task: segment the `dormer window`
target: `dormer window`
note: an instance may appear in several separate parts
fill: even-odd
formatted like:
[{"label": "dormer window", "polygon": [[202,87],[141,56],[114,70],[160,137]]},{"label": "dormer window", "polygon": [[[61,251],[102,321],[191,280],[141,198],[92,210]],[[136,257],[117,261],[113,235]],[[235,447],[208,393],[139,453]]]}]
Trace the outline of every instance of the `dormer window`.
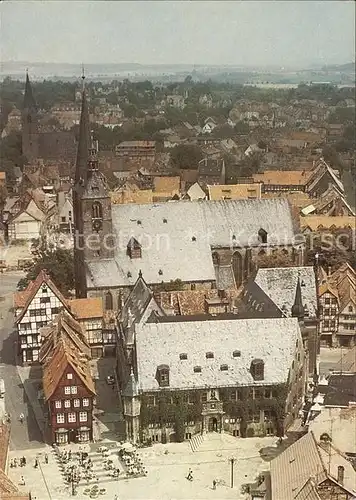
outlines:
[{"label": "dormer window", "polygon": [[165,218],[163,218],[163,223],[167,224],[165,223],[167,223],[167,219]]},{"label": "dormer window", "polygon": [[192,238],[193,243],[194,242],[196,241],[196,237],[194,235]]},{"label": "dormer window", "polygon": [[255,359],[251,362],[250,371],[250,372],[255,382],[256,381],[264,380],[264,361],[260,359]]},{"label": "dormer window", "polygon": [[158,272],[159,275],[163,275],[163,271],[160,269]]},{"label": "dormer window", "polygon": [[214,353],[212,352],[206,352],[206,359],[213,359],[214,357]]},{"label": "dormer window", "polygon": [[136,239],[132,237],[129,242],[127,246],[127,256],[128,254],[131,259],[141,258],[142,256],[142,248],[140,244]]},{"label": "dormer window", "polygon": [[237,350],[233,351],[233,357],[241,357],[241,351]]},{"label": "dormer window", "polygon": [[267,242],[267,233],[262,227],[258,232],[258,239],[260,242],[261,243],[266,244]]},{"label": "dormer window", "polygon": [[194,372],[197,373],[201,373],[202,369],[201,370],[201,366],[195,366],[193,369]]},{"label": "dormer window", "polygon": [[180,360],[187,360],[187,353],[181,353],[179,356]]},{"label": "dormer window", "polygon": [[226,364],[221,364],[220,366],[220,370],[223,371],[227,371],[228,369],[228,365]]},{"label": "dormer window", "polygon": [[160,387],[165,387],[169,386],[169,366],[167,365],[161,365],[157,367],[156,378]]},{"label": "dormer window", "polygon": [[42,293],[46,294],[47,292],[47,288],[48,287],[44,286],[42,288]]}]

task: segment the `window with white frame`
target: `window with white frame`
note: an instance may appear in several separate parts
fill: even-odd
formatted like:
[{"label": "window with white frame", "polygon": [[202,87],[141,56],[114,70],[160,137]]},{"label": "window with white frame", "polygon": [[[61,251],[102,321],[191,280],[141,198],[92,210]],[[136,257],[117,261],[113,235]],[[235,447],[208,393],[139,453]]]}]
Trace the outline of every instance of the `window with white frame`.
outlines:
[{"label": "window with white frame", "polygon": [[83,405],[84,407],[88,407],[89,405],[89,399],[87,398],[83,398]]},{"label": "window with white frame", "polygon": [[62,403],[59,399],[58,401],[55,401],[55,408],[60,408],[62,407]]},{"label": "window with white frame", "polygon": [[71,403],[70,400],[65,400],[64,402],[64,406],[65,408],[69,408],[71,407]]},{"label": "window with white frame", "polygon": [[75,423],[76,421],[76,413],[74,412],[70,412],[72,413],[68,413],[68,423]]},{"label": "window with white frame", "polygon": [[79,421],[82,422],[87,422],[87,412],[80,412],[79,415]]},{"label": "window with white frame", "polygon": [[65,415],[62,413],[58,413],[56,416],[56,420],[58,424],[62,424],[65,423]]},{"label": "window with white frame", "polygon": [[66,394],[70,394],[71,392],[71,387],[69,386],[65,386],[64,389],[64,393]]},{"label": "window with white frame", "polygon": [[67,373],[67,379],[73,379],[73,374],[71,373]]},{"label": "window with white frame", "polygon": [[73,403],[74,405],[74,407],[80,407],[80,400],[78,399],[74,399]]},{"label": "window with white frame", "polygon": [[77,386],[71,386],[71,394],[77,394]]}]

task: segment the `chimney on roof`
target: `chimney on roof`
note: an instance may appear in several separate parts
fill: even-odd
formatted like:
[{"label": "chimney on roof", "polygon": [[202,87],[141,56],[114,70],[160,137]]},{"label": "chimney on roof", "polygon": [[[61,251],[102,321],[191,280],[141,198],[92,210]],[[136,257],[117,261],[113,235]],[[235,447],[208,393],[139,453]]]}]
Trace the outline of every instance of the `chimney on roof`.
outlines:
[{"label": "chimney on roof", "polygon": [[331,274],[331,266],[328,266],[327,276],[330,276]]},{"label": "chimney on roof", "polygon": [[218,289],[218,296],[220,299],[224,299],[226,297],[226,293],[224,289]]},{"label": "chimney on roof", "polygon": [[344,481],[344,467],[342,466],[338,466],[337,480],[339,484],[343,485]]}]

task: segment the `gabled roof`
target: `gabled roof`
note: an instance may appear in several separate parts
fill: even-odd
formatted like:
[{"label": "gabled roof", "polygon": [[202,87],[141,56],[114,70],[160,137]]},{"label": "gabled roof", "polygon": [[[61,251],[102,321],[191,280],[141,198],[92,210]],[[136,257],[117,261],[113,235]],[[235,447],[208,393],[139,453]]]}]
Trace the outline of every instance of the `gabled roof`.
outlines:
[{"label": "gabled roof", "polygon": [[311,479],[315,485],[319,485],[327,479],[329,479],[338,484],[336,480],[338,466],[343,466],[345,470],[345,474],[344,485],[339,485],[340,487],[352,492],[356,485],[356,473],[350,463],[333,449],[331,454],[328,453],[318,445],[314,436],[313,432],[309,432],[289,447],[277,457],[271,461],[270,472],[271,470],[271,495],[274,500],[301,500],[308,497],[303,496],[302,491],[304,488],[311,489],[305,486]]},{"label": "gabled roof", "polygon": [[197,182],[192,185],[191,185],[187,191],[187,194],[190,200],[195,201],[195,200],[204,199],[206,198],[206,194],[199,184],[198,182]]},{"label": "gabled roof", "polygon": [[16,324],[20,322],[25,314],[29,305],[41,286],[44,284],[46,284],[58,298],[65,308],[68,309],[67,301],[60,291],[58,289],[50,278],[45,269],[42,269],[39,273],[35,280],[30,282],[25,290],[21,292],[16,292],[14,295],[14,303],[15,307],[23,307],[22,311],[16,320]]},{"label": "gabled roof", "polygon": [[[153,293],[146,283],[140,274],[133,288],[125,302],[121,314],[121,320],[124,326],[124,327],[131,326],[129,324],[130,320],[133,324],[140,322],[148,306],[152,299],[154,300]],[[158,305],[157,304],[157,308],[160,309]],[[162,310],[162,316],[164,313]]]},{"label": "gabled roof", "polygon": [[338,188],[333,184],[329,184],[329,186],[325,192],[318,198],[320,199],[313,200],[313,205],[316,212],[319,212],[329,205],[331,203],[333,203],[330,210],[333,210],[336,204],[343,205],[348,211],[348,216],[355,216],[355,213],[351,206],[348,204],[342,192],[340,192]]},{"label": "gabled roof", "polygon": [[62,335],[54,349],[48,357],[43,367],[43,387],[45,398],[48,401],[54,393],[68,366],[72,368],[88,391],[95,395],[95,389],[93,380],[90,371],[90,367],[88,359],[83,352],[74,346],[73,342],[69,340],[66,336]]},{"label": "gabled roof", "polygon": [[52,323],[40,329],[40,332],[42,336],[42,346],[41,344],[39,359],[41,363],[45,362],[52,354],[57,345],[64,339],[68,343],[72,344],[73,348],[78,350],[88,358],[90,358],[90,349],[81,326],[78,321],[73,318],[70,314],[63,310],[55,319]]},{"label": "gabled roof", "polygon": [[356,373],[353,374],[348,373],[344,374],[331,374],[328,380],[328,384],[326,387],[326,392],[324,400],[324,406],[336,406],[340,407],[349,406],[349,403],[356,401]]},{"label": "gabled roof", "polygon": [[292,312],[292,308],[295,301],[298,279],[300,284],[301,299],[304,308],[310,317],[315,317],[317,313],[318,305],[317,289],[316,284],[316,279],[313,266],[298,266],[296,267],[268,268],[260,268],[257,273],[255,280],[256,283],[286,316],[290,316]]},{"label": "gabled roof", "polygon": [[327,281],[326,283],[322,283],[319,288],[319,296],[321,296],[325,293],[328,292],[335,296],[337,298],[339,298],[337,289],[333,288]]},{"label": "gabled roof", "polygon": [[328,173],[331,177],[336,186],[340,192],[344,193],[344,187],[340,179],[336,175],[334,170],[325,162],[322,157],[318,162],[312,174],[309,179],[307,189],[308,192],[312,191],[325,174]]}]

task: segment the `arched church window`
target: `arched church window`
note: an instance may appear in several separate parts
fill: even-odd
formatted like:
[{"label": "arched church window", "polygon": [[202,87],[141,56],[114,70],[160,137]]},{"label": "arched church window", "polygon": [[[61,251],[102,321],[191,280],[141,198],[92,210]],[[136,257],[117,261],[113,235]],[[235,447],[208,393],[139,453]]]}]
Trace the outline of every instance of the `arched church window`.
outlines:
[{"label": "arched church window", "polygon": [[92,206],[92,218],[95,219],[102,219],[102,206],[100,202],[94,202]]},{"label": "arched church window", "polygon": [[110,291],[106,293],[105,298],[105,309],[108,310],[113,310],[113,297],[111,292]]}]

